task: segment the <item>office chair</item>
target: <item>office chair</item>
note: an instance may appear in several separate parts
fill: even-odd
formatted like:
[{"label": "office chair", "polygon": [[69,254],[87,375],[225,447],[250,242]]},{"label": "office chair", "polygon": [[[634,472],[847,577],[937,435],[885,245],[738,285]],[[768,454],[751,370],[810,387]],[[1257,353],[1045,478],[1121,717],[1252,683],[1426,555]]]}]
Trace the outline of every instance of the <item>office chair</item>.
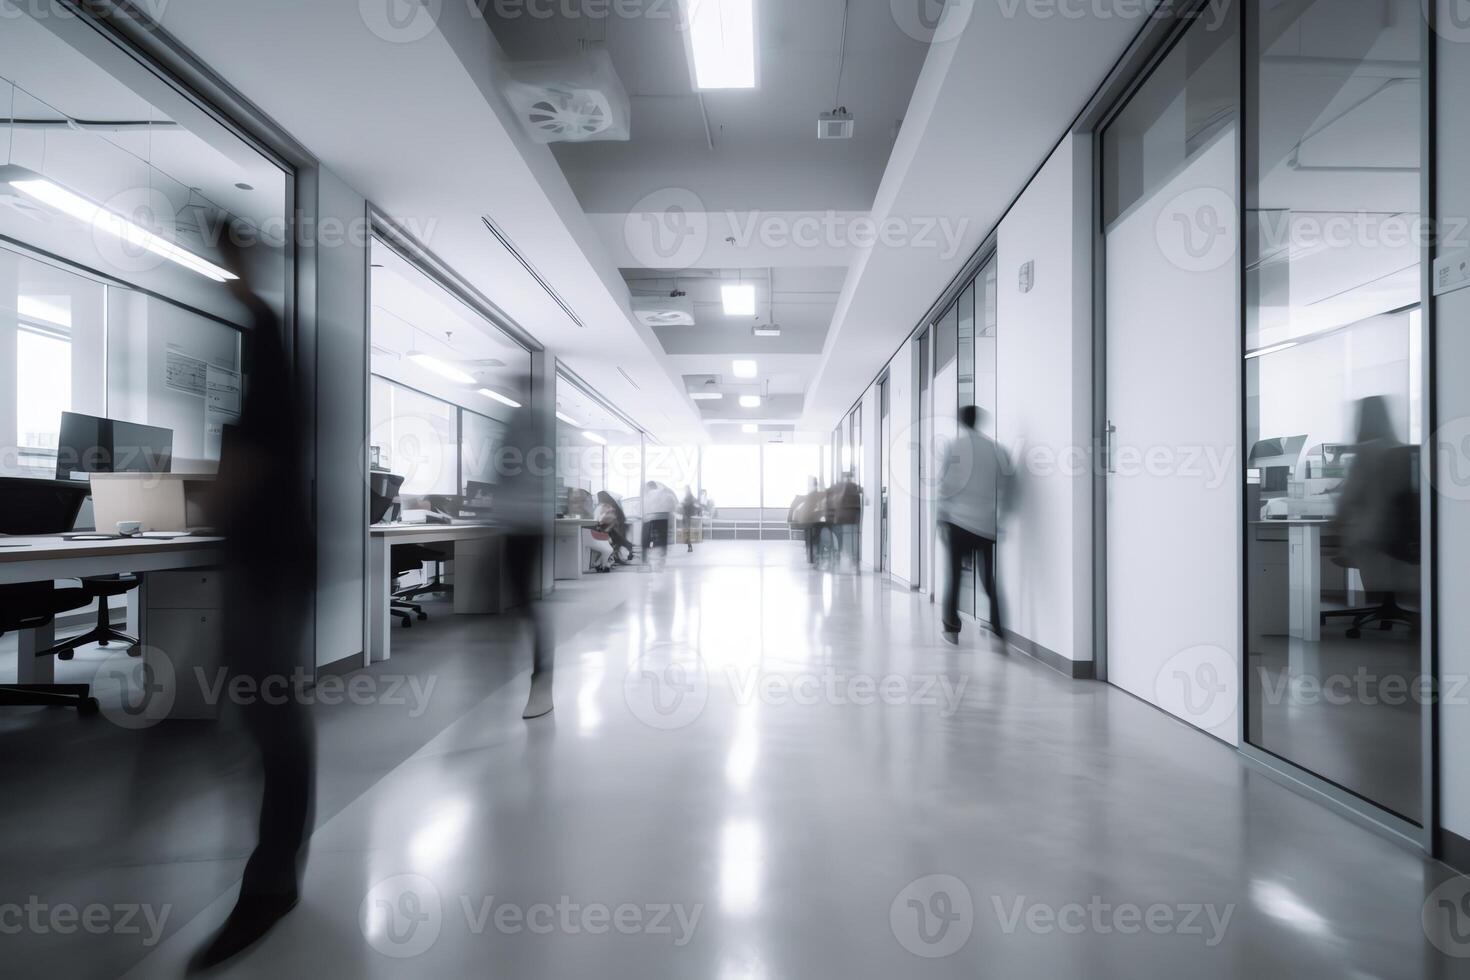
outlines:
[{"label": "office chair", "polygon": [[98,606],[98,624],[87,632],[57,645],[42,654],[56,656],[58,660],[71,661],[77,648],[95,643],[104,647],[117,642],[125,645],[129,656],[138,657],[142,654],[138,639],[127,634],[111,625],[108,600],[112,597],[122,595],[140,586],[141,580],[137,575],[122,574],[110,576],[82,578],[80,591],[87,596],[87,602],[96,601]]},{"label": "office chair", "polygon": [[[57,614],[86,606],[91,600],[83,588],[56,589],[49,581],[0,586],[0,634],[43,627],[53,622]],[[74,706],[82,716],[90,716],[98,712],[98,702],[91,696],[88,684],[0,684],[0,706]],[[52,651],[42,651],[37,656],[49,656]]]},{"label": "office chair", "polygon": [[[1319,622],[1325,627],[1332,619],[1352,619],[1345,636],[1350,639],[1359,639],[1362,635],[1363,628],[1376,623],[1381,631],[1391,631],[1395,625],[1401,625],[1416,633],[1420,629],[1421,617],[1419,613],[1405,609],[1399,605],[1397,592],[1392,590],[1378,590],[1367,588],[1369,595],[1377,594],[1383,597],[1377,605],[1336,610],[1322,611]],[[1334,565],[1346,569],[1358,569],[1364,576],[1364,587],[1369,586],[1368,572],[1363,569],[1351,558],[1340,556],[1333,559]]]},{"label": "office chair", "polygon": [[[395,581],[402,576],[422,569],[423,563],[437,561],[442,557],[439,552],[421,545],[401,545],[392,549],[392,556],[390,573]],[[421,588],[411,588],[392,592],[390,599],[390,614],[399,619],[404,628],[411,627],[415,618],[422,622],[428,618],[421,605],[410,601],[416,595],[423,594]]]},{"label": "office chair", "polygon": [[433,565],[434,571],[431,579],[422,585],[394,592],[395,599],[412,600],[427,595],[438,595],[453,596],[454,586],[443,581],[446,563],[453,558],[452,550],[429,545],[411,546],[422,555],[423,562]]}]

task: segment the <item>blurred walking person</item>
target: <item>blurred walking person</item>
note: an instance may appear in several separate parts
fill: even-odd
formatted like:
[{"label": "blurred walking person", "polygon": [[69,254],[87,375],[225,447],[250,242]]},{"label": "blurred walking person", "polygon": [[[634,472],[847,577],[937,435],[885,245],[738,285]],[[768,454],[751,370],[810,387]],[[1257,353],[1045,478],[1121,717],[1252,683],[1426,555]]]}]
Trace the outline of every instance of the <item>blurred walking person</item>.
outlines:
[{"label": "blurred walking person", "polygon": [[699,506],[691,488],[686,486],[685,493],[680,505],[682,518],[685,524],[685,531],[688,554],[694,551],[693,544],[695,539],[699,510]]},{"label": "blurred walking person", "polygon": [[504,569],[510,588],[510,614],[530,636],[533,666],[530,692],[523,719],[539,718],[553,711],[554,637],[552,619],[539,598],[544,542],[554,507],[548,481],[555,464],[554,426],[549,413],[533,403],[514,412],[496,462],[498,480],[492,513],[494,523],[505,532]]},{"label": "blurred walking person", "polygon": [[[250,698],[237,707],[243,728],[261,762],[263,782],[255,846],[246,864],[235,905],[223,927],[193,956],[191,970],[209,969],[231,958],[259,940],[298,903],[314,816],[315,736],[311,718],[291,679],[315,669],[315,654],[308,627],[308,602],[313,588],[312,525],[308,508],[304,440],[309,429],[301,416],[281,321],[241,278],[227,286],[250,312],[252,328],[241,337],[244,394],[239,417],[225,432],[219,470],[211,490],[210,514],[225,542],[224,664],[231,677],[251,678],[259,691],[284,681],[289,692],[285,698]],[[232,269],[250,268],[225,235],[221,249]]]},{"label": "blurred walking person", "polygon": [[643,534],[642,546],[646,565],[661,567],[666,557],[670,529],[680,504],[673,491],[654,481],[649,481],[642,496]]},{"label": "blurred walking person", "polygon": [[1000,452],[996,444],[979,429],[980,409],[971,406],[960,409],[958,431],[950,443],[941,466],[937,506],[939,530],[947,552],[947,572],[942,595],[942,621],[944,640],[957,645],[962,626],[958,611],[958,588],[964,554],[978,551],[982,564],[983,584],[991,605],[991,626],[996,635],[1003,637],[1002,610],[996,587],[996,550],[999,498]]}]

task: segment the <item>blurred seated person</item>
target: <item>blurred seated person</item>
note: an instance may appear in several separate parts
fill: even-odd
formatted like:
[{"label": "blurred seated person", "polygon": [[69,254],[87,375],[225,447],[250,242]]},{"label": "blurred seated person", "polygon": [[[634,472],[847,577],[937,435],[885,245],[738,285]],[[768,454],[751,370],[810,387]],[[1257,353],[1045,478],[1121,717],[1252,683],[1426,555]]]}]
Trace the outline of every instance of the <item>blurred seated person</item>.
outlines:
[{"label": "blurred seated person", "polygon": [[597,529],[589,529],[585,541],[591,554],[591,566],[596,572],[605,573],[612,571],[613,558],[614,550],[607,533]]},{"label": "blurred seated person", "polygon": [[600,491],[597,495],[597,507],[595,518],[598,522],[598,529],[608,535],[613,551],[613,560],[618,564],[626,564],[633,558],[634,547],[628,537],[629,525],[625,514],[617,499],[607,491]]},{"label": "blurred seated person", "polygon": [[1416,466],[1412,448],[1398,441],[1384,397],[1371,395],[1358,401],[1358,427],[1353,459],[1340,491],[1334,523],[1342,541],[1342,564],[1359,570],[1366,591],[1379,608],[1361,620],[1384,623],[1399,622],[1417,626],[1418,616],[1399,607],[1398,598],[1418,592],[1420,577],[1420,505],[1415,480]]}]

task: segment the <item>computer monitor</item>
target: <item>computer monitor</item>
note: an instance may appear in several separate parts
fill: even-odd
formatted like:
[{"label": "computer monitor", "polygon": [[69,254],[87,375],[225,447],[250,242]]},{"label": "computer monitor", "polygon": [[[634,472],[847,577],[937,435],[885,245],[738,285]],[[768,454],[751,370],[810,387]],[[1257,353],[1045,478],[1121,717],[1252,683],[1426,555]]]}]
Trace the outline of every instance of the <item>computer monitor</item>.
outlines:
[{"label": "computer monitor", "polygon": [[173,432],[169,429],[69,412],[63,412],[58,444],[56,477],[62,480],[84,479],[90,473],[166,473],[171,471]]},{"label": "computer monitor", "polygon": [[369,474],[370,494],[369,524],[378,524],[384,521],[398,496],[405,477],[390,473],[373,472]]}]

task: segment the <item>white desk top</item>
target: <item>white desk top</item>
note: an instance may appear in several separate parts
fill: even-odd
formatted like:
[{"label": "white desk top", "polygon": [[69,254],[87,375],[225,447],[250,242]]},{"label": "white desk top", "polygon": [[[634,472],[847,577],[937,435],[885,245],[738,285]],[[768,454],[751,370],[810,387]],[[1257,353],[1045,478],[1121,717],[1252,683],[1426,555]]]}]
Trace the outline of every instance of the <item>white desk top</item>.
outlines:
[{"label": "white desk top", "polygon": [[212,566],[220,560],[219,547],[225,539],[217,537],[189,537],[167,540],[136,538],[83,541],[68,541],[60,536],[0,536],[0,584],[6,584],[122,573],[137,573]]},{"label": "white desk top", "polygon": [[191,536],[171,539],[125,538],[98,540],[67,540],[61,535],[39,536],[0,536],[0,563],[20,562],[63,558],[70,559],[96,557],[126,557],[216,548],[224,538]]},{"label": "white desk top", "polygon": [[496,533],[501,529],[493,525],[485,524],[379,524],[371,526],[370,532],[373,536],[389,538],[419,538],[427,540],[452,540],[458,538],[483,537]]}]

